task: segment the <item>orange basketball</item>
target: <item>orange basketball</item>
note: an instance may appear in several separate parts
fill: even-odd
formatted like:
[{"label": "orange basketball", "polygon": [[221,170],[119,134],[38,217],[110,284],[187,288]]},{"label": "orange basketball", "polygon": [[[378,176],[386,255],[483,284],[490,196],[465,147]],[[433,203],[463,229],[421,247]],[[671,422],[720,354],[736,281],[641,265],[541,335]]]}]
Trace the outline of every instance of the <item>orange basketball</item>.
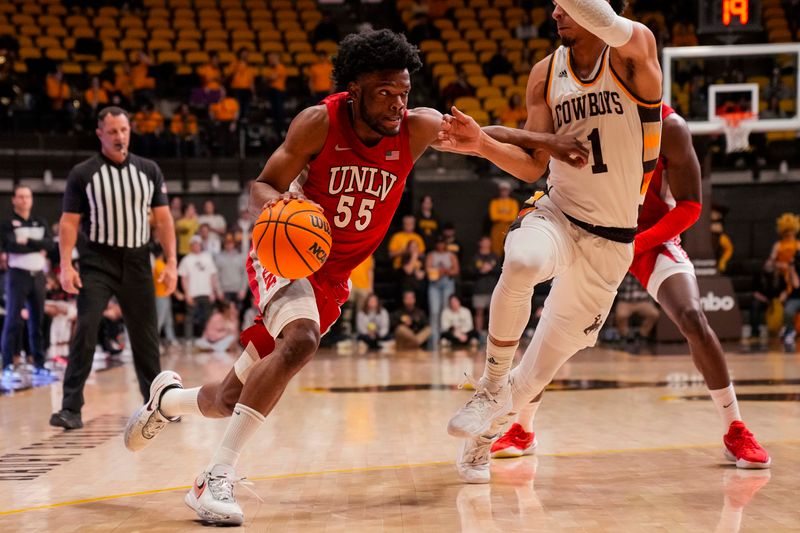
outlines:
[{"label": "orange basketball", "polygon": [[291,199],[288,203],[279,202],[270,208],[264,210],[255,224],[252,236],[255,250],[262,266],[271,273],[287,279],[298,279],[307,277],[320,269],[329,255],[332,243],[330,227],[320,208],[310,203]]}]

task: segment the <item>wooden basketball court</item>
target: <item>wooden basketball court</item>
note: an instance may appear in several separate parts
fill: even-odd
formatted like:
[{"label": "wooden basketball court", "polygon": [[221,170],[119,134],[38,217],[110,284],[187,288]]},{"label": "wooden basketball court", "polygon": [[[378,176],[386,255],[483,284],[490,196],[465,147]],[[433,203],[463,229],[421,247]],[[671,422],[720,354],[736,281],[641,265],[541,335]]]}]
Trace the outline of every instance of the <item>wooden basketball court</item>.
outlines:
[{"label": "wooden basketball court", "polygon": [[[584,350],[562,370],[540,409],[537,424],[539,447],[537,456],[493,462],[491,485],[463,485],[453,467],[458,443],[444,431],[448,418],[471,394],[456,388],[464,371],[481,374],[482,352],[406,353],[344,356],[325,350],[294,381],[279,405],[241,457],[238,473],[249,477],[260,500],[240,486],[237,495],[245,513],[245,527],[253,531],[721,531],[799,531],[798,476],[800,469],[800,359],[797,354],[728,355],[745,420],[773,457],[772,470],[740,471],[722,459],[722,426],[688,355],[636,356],[604,349]],[[128,415],[141,403],[130,364],[93,374],[86,390],[85,429],[67,433],[48,426],[49,414],[61,404],[58,385],[30,389],[0,398],[0,531],[96,532],[117,531],[195,531],[204,527],[183,503],[184,492],[209,459],[225,428],[225,420],[186,419],[167,428],[150,447],[135,455],[123,448],[121,433]],[[164,358],[163,367],[178,370],[189,387],[224,375],[233,361],[229,356],[183,354]]]}]

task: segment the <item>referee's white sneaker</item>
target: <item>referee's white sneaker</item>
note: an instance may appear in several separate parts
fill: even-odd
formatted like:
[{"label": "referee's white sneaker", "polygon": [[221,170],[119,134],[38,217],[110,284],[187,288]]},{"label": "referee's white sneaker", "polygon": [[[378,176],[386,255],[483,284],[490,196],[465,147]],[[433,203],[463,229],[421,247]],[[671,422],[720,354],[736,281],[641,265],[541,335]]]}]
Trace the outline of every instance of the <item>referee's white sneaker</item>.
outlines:
[{"label": "referee's white sneaker", "polygon": [[185,504],[195,511],[200,519],[208,523],[218,525],[241,525],[243,521],[243,511],[236,501],[234,493],[234,484],[244,481],[235,477],[234,467],[217,463],[210,471],[205,471],[196,478],[192,488],[185,496]]},{"label": "referee's white sneaker", "polygon": [[125,445],[130,451],[136,452],[146,447],[156,435],[161,432],[168,423],[178,421],[180,417],[171,418],[164,415],[159,409],[161,396],[167,390],[174,388],[183,388],[181,378],[175,371],[162,371],[153,381],[150,388],[150,395],[148,401],[131,416],[128,422],[123,436]]},{"label": "referee's white sneaker", "polygon": [[482,379],[476,383],[471,377],[466,376],[466,383],[473,385],[476,391],[471,399],[449,421],[447,431],[452,436],[466,438],[476,437],[487,433],[495,420],[511,411],[513,406],[510,382],[506,382],[497,390],[491,391],[487,388]]}]

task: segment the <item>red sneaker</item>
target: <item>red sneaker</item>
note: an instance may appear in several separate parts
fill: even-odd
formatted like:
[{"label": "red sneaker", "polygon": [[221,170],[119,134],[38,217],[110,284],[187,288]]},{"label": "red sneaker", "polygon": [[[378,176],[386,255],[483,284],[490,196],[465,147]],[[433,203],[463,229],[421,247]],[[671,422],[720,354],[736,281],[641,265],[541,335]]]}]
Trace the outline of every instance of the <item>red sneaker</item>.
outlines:
[{"label": "red sneaker", "polygon": [[533,454],[537,444],[534,432],[525,432],[520,424],[514,423],[508,431],[491,446],[491,458],[513,458]]},{"label": "red sneaker", "polygon": [[748,430],[743,422],[734,420],[731,424],[727,433],[723,438],[725,446],[725,456],[728,461],[735,462],[738,468],[758,469],[769,468],[771,460],[767,452],[758,443],[752,433]]}]

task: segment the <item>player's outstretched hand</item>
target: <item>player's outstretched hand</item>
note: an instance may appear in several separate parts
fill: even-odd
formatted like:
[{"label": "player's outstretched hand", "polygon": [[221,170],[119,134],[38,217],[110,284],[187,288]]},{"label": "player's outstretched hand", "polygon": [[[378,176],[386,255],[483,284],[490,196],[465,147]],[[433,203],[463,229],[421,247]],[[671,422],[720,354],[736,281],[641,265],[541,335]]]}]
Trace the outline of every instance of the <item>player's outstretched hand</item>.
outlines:
[{"label": "player's outstretched hand", "polygon": [[477,153],[481,142],[482,130],[475,120],[471,117],[463,113],[454,106],[451,109],[453,115],[444,115],[441,129],[436,147],[441,150],[458,153],[473,154]]},{"label": "player's outstretched hand", "polygon": [[576,168],[583,168],[588,162],[589,151],[587,145],[577,138],[569,135],[553,135],[552,140],[549,144],[548,151],[555,159],[566,163]]},{"label": "player's outstretched hand", "polygon": [[321,210],[323,210],[322,206],[306,198],[302,193],[295,191],[287,191],[267,202],[262,206],[262,210],[270,208],[280,202],[287,203],[292,200],[296,200],[300,202],[306,202],[317,207]]}]

